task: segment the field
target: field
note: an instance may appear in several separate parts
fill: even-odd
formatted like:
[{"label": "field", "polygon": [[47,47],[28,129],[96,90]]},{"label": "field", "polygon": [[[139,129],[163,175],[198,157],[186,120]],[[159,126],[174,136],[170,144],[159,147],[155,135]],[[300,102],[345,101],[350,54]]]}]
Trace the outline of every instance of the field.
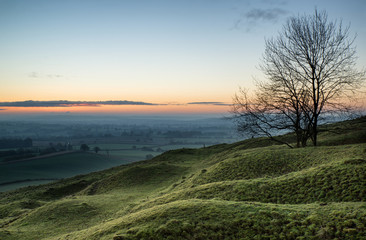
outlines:
[{"label": "field", "polygon": [[[143,160],[154,157],[165,151],[182,148],[197,148],[203,146],[195,144],[165,144],[161,145],[151,144],[130,144],[105,143],[101,144],[89,144],[91,150],[87,152],[78,151],[66,152],[61,152],[38,157],[17,160],[15,161],[5,161],[0,159],[0,192],[11,190],[24,186],[36,185],[74,176],[102,170],[112,167],[120,165]],[[92,150],[95,146],[101,149],[96,155]]]},{"label": "field", "polygon": [[78,152],[73,152],[69,153],[63,153],[58,155],[27,160],[20,160],[12,162],[0,163],[0,191],[4,191],[13,189],[19,186],[33,185],[37,184],[41,181],[43,183],[61,179],[73,176],[92,172],[105,169],[110,167],[128,162],[113,160],[109,159],[102,155],[90,153]]},{"label": "field", "polygon": [[[146,116],[142,117],[136,116],[91,116],[89,120],[83,116],[40,116],[30,120],[19,117],[10,121],[0,120],[0,192],[15,189],[22,186],[35,185],[41,182],[45,183],[60,179],[101,170],[123,164],[149,159],[169,150],[184,148],[198,148],[224,142],[235,142],[237,135],[232,134],[233,127],[231,123],[221,118],[189,117],[166,116],[158,117]],[[84,153],[79,152],[81,144],[87,144],[90,150]],[[96,155],[95,148],[99,149]]]},{"label": "field", "polygon": [[[322,127],[319,137],[320,146],[292,149],[272,142],[265,138],[251,139],[231,144],[223,144],[197,149],[180,149],[166,152],[150,160],[136,162],[39,186],[32,186],[0,194],[0,239],[163,239],[365,239],[366,232],[366,117],[355,120]],[[292,138],[289,134],[283,138]]]},{"label": "field", "polygon": [[101,149],[100,154],[107,156],[113,159],[120,159],[133,162],[131,161],[145,160],[147,155],[152,154],[150,155],[156,156],[166,151],[171,150],[183,148],[198,148],[202,147],[202,144],[194,144],[190,143],[184,144],[173,144],[175,143],[169,144],[170,143],[160,144],[153,143],[147,144],[131,143],[125,144],[127,143],[118,144],[114,143],[114,144],[103,143],[101,144],[93,144],[89,145],[92,150],[94,147],[98,147]]}]

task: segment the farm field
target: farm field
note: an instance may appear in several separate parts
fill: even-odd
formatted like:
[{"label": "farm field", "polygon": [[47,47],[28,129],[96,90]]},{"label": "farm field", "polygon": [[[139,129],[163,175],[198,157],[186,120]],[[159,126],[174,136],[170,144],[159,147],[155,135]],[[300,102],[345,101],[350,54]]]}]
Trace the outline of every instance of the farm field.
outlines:
[{"label": "farm field", "polygon": [[60,153],[54,156],[43,156],[39,158],[20,160],[0,163],[0,192],[15,189],[19,187],[42,184],[65,178],[71,177],[77,175],[103,170],[111,167],[143,160],[157,156],[166,151],[183,148],[198,148],[202,145],[194,144],[183,144],[161,145],[160,146],[143,144],[144,145],[118,144],[105,144],[93,145],[89,145],[91,149],[97,146],[101,149],[97,154],[92,151],[84,152]]},{"label": "farm field", "polygon": [[78,152],[73,152],[47,157],[43,157],[38,159],[24,160],[13,162],[0,163],[0,191],[10,190],[20,186],[33,185],[49,182],[81,174],[84,174],[105,169],[114,166],[128,163],[128,161],[109,159],[102,155],[90,153]]},{"label": "farm field", "polygon": [[[198,148],[224,142],[232,142],[236,141],[230,134],[231,125],[221,119],[210,119],[183,121],[175,119],[165,120],[154,119],[150,121],[145,121],[121,118],[117,121],[113,116],[108,124],[108,116],[101,120],[97,119],[91,122],[80,123],[78,118],[65,118],[49,119],[45,122],[41,119],[30,122],[26,121],[0,121],[0,191],[12,190],[18,187],[50,182],[55,180],[92,172],[120,165],[152,158],[170,150],[184,148]],[[83,143],[88,147],[87,151],[79,151]],[[11,148],[11,142],[19,145]],[[141,122],[137,126],[136,122]],[[160,124],[165,122],[169,124]]]}]

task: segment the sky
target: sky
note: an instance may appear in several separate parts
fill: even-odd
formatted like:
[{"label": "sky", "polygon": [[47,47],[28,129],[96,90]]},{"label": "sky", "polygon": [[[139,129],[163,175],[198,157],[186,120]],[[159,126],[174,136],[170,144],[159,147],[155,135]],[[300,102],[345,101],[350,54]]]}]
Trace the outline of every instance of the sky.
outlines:
[{"label": "sky", "polygon": [[350,24],[350,32],[357,35],[355,43],[357,50],[359,70],[366,67],[366,1],[362,0],[291,0],[117,0],[0,0],[0,114],[47,112],[101,112],[188,113],[223,113],[228,111],[234,95],[240,87],[254,89],[254,79],[262,79],[263,75],[258,68],[264,51],[265,39],[276,37],[288,17],[313,13],[315,8],[327,11],[330,20],[342,20],[344,25]]}]

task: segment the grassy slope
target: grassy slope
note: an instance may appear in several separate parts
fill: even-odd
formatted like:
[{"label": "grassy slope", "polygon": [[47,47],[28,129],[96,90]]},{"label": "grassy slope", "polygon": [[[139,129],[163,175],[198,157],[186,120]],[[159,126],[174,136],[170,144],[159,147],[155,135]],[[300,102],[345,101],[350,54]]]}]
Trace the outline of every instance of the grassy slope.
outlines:
[{"label": "grassy slope", "polygon": [[291,239],[299,238],[312,239],[356,239],[366,236],[366,117],[355,121],[328,126],[328,131],[321,134],[319,147],[310,147],[302,149],[290,149],[284,146],[274,145],[266,139],[252,139],[229,145],[219,145],[202,149],[184,149],[167,152],[151,160],[113,168],[104,171],[67,179],[56,183],[26,188],[0,194],[0,239],[180,239]]}]

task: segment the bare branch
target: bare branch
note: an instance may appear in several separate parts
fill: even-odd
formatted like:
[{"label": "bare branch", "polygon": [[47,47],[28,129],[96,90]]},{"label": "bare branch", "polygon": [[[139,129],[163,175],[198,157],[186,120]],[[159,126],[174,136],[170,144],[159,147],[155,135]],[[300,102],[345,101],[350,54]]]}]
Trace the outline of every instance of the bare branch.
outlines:
[{"label": "bare branch", "polygon": [[257,90],[254,96],[250,98],[245,90],[240,90],[240,96],[236,95],[233,105],[233,114],[241,121],[238,121],[239,131],[273,138],[273,133],[287,129],[295,132],[297,137],[297,146],[305,146],[307,140],[311,138],[315,146],[317,143],[318,123],[323,114],[337,111],[344,112],[349,112],[352,108],[342,100],[350,98],[360,89],[365,80],[365,71],[359,71],[355,68],[356,64],[356,51],[353,45],[356,36],[349,37],[349,26],[343,27],[342,22],[329,21],[326,11],[315,11],[313,15],[306,15],[289,18],[277,38],[272,38],[265,41],[265,50],[260,68],[267,77],[267,81],[257,83]]}]

